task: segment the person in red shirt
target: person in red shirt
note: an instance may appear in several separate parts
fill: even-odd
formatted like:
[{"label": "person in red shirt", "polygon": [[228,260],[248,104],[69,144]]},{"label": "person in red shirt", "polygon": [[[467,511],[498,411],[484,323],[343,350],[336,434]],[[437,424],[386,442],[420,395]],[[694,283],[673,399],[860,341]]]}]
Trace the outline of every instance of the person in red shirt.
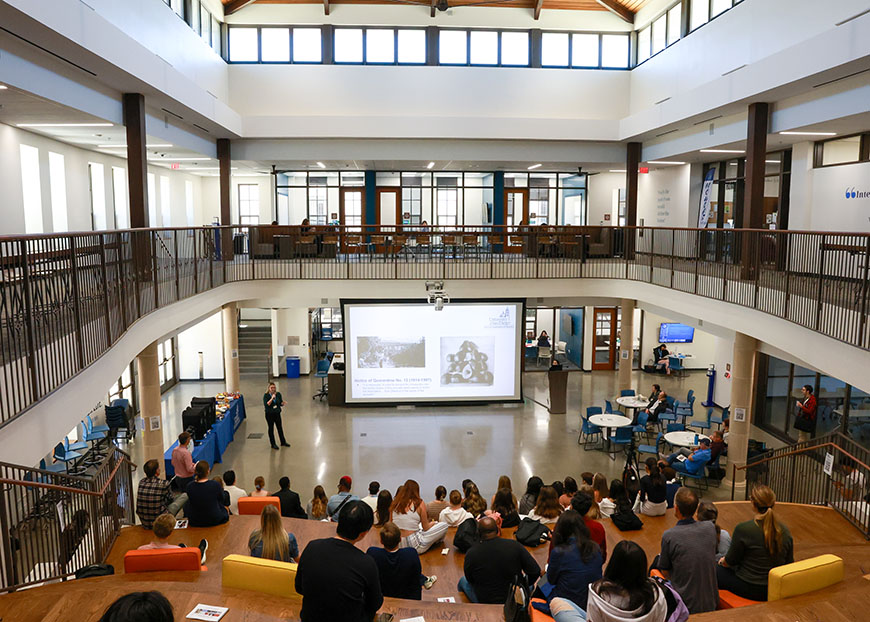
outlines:
[{"label": "person in red shirt", "polygon": [[187,432],[182,432],[178,438],[178,446],[173,449],[171,456],[171,463],[175,473],[176,483],[182,492],[186,491],[187,484],[193,481],[195,472],[195,465],[191,453],[190,443],[192,436]]},{"label": "person in red shirt", "polygon": [[593,503],[593,498],[586,492],[580,491],[575,493],[571,501],[571,508],[584,517],[584,521],[590,533],[590,539],[598,544],[602,554],[602,562],[606,561],[607,557],[607,547],[605,530],[601,523],[586,516]]},{"label": "person in red shirt", "polygon": [[[799,417],[811,421],[814,427],[817,413],[817,400],[813,393],[813,387],[810,385],[804,385],[801,390],[804,399],[795,401],[799,411]],[[802,443],[810,440],[812,435],[812,431],[805,431],[799,430],[798,438],[798,442]]]}]

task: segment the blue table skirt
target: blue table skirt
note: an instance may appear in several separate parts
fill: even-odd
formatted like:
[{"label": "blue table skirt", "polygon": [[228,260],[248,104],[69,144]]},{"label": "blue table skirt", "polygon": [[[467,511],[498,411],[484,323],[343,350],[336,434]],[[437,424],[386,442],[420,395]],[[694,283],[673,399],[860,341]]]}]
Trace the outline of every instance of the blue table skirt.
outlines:
[{"label": "blue table skirt", "polygon": [[[215,423],[202,441],[196,441],[192,453],[193,463],[203,460],[207,461],[212,468],[215,463],[220,463],[224,452],[233,439],[235,431],[246,416],[246,412],[243,397],[233,401],[222,419]],[[165,471],[167,480],[175,475],[171,460],[172,452],[178,445],[177,440],[164,454]]]}]

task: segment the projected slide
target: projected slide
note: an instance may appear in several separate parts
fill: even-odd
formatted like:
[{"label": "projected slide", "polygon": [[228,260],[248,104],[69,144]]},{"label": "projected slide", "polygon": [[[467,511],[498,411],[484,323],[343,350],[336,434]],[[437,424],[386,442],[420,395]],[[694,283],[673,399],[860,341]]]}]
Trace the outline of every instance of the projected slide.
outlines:
[{"label": "projected slide", "polygon": [[478,303],[452,302],[439,311],[427,303],[400,303],[378,304],[349,303],[344,305],[346,357],[346,400],[352,403],[453,401],[492,401],[520,399],[520,348],[522,344],[518,319],[522,317],[522,304],[518,302]]}]

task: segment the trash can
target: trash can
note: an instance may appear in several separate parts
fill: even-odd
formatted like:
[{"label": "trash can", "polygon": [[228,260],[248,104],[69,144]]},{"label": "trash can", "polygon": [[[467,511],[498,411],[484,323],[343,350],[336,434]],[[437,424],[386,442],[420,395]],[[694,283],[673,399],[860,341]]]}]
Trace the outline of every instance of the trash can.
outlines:
[{"label": "trash can", "polygon": [[550,404],[549,409],[550,414],[566,414],[568,372],[564,370],[558,371],[548,371],[549,391]]},{"label": "trash can", "polygon": [[714,397],[714,389],[716,373],[714,364],[710,364],[706,373],[708,380],[707,400],[701,405],[705,407],[711,407],[715,406]]},{"label": "trash can", "polygon": [[300,378],[300,357],[296,356],[287,356],[286,359],[286,374],[288,378]]}]

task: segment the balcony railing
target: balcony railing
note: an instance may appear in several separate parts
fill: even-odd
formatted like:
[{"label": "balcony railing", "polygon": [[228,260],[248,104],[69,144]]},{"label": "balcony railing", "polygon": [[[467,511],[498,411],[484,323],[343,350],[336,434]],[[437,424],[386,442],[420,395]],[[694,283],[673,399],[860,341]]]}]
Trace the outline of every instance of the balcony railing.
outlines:
[{"label": "balcony railing", "polygon": [[789,232],[761,230],[518,226],[437,227],[407,226],[308,227],[275,225],[130,230],[29,236],[0,237],[0,426],[7,423],[97,359],[139,319],[151,312],[226,283],[258,279],[300,280],[305,279],[621,279],[639,281],[751,308],[787,320],[861,349],[870,349],[867,323],[870,234]]}]

